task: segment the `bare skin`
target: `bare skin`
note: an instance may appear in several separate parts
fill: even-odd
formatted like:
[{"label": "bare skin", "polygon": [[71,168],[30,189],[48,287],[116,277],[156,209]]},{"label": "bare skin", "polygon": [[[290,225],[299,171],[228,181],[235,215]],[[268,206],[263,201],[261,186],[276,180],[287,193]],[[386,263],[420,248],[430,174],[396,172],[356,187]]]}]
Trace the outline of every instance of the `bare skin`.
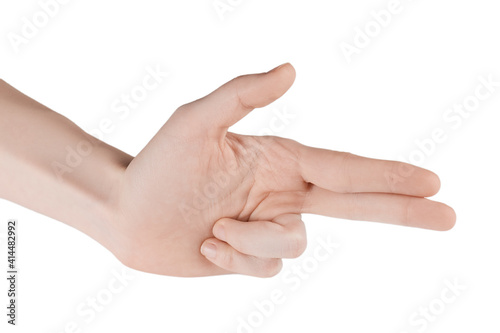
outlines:
[{"label": "bare skin", "polygon": [[[229,128],[253,109],[265,106],[282,96],[294,82],[295,71],[289,63],[266,73],[242,76],[227,83],[209,95],[180,107],[142,151],[134,158],[91,137],[65,118],[41,105],[0,80],[0,152],[0,196],[57,219],[82,231],[106,247],[125,265],[141,271],[172,276],[201,276],[234,273],[265,277],[277,274],[281,270],[282,258],[298,257],[306,247],[306,232],[300,214],[307,213],[350,219],[382,222],[436,230],[447,230],[453,227],[456,218],[453,209],[446,205],[424,198],[434,195],[440,188],[439,178],[430,171],[399,162],[370,159],[346,153],[308,147],[291,140],[275,137],[244,136],[228,132]],[[68,145],[83,153],[80,164],[67,168]]]}]

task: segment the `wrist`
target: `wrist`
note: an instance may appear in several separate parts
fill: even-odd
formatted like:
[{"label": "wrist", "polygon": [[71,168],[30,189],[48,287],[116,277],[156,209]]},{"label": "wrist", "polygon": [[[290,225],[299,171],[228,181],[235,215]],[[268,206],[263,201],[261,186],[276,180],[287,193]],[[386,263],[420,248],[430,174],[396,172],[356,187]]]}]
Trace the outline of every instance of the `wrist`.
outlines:
[{"label": "wrist", "polygon": [[72,175],[71,180],[76,190],[81,196],[81,209],[85,211],[84,218],[75,220],[73,226],[86,234],[110,250],[114,250],[116,239],[116,225],[120,220],[120,196],[126,168],[132,159],[132,157],[102,142],[95,140],[92,153],[79,172]]}]

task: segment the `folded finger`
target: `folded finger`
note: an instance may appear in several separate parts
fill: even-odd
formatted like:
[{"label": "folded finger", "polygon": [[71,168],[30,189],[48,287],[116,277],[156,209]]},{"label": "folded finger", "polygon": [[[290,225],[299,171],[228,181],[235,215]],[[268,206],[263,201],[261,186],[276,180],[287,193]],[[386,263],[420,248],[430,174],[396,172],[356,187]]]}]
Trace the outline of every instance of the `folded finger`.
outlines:
[{"label": "folded finger", "polygon": [[223,218],[216,222],[213,228],[213,233],[215,237],[226,242],[240,252],[258,257],[269,258],[295,258],[299,256],[304,252],[307,242],[305,228],[304,224],[298,214],[285,214],[278,217],[273,221],[251,221],[245,222],[227,218]]},{"label": "folded finger", "polygon": [[259,277],[270,277],[276,275],[281,271],[282,265],[281,259],[273,258],[260,258],[244,254],[238,251],[226,243],[215,238],[211,238],[204,241],[201,247],[201,253],[210,261],[216,265],[228,271],[241,274]]}]

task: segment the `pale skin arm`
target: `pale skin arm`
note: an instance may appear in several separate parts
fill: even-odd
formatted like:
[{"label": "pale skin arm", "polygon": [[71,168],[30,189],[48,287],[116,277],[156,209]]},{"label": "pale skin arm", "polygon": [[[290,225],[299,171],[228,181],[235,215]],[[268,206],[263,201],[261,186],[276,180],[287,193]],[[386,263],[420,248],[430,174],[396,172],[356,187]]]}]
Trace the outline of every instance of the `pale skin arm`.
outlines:
[{"label": "pale skin arm", "polygon": [[[228,132],[229,128],[253,109],[265,106],[282,96],[294,82],[295,71],[289,63],[266,73],[242,76],[230,81],[205,97],[180,107],[140,153],[135,158],[88,135],[73,123],[0,81],[0,197],[12,201],[73,226],[98,241],[129,267],[151,273],[178,276],[200,276],[235,273],[257,276],[272,276],[279,272],[282,264],[280,259],[298,257],[306,247],[305,226],[301,219],[302,212],[341,218],[382,222],[438,230],[449,230],[455,223],[455,213],[449,206],[424,198],[434,195],[440,187],[439,178],[430,171],[399,162],[370,159],[346,153],[308,147],[291,140],[275,137],[244,136]],[[67,156],[70,150],[83,152],[81,161],[75,160],[68,167]]]}]

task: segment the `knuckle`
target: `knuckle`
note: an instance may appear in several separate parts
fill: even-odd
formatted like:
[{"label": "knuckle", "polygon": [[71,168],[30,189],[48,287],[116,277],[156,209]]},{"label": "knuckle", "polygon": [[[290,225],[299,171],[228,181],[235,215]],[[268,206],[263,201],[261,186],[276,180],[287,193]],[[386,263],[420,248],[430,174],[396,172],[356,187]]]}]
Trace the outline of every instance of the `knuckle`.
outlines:
[{"label": "knuckle", "polygon": [[277,275],[281,270],[283,266],[282,261],[281,259],[270,259],[265,261],[261,268],[259,276],[262,277],[272,277]]},{"label": "knuckle", "polygon": [[175,119],[179,119],[179,117],[182,117],[182,119],[185,119],[187,123],[198,120],[197,119],[196,105],[195,102],[190,102],[192,103],[184,104],[177,108],[171,118]]},{"label": "knuckle", "polygon": [[176,109],[176,111],[181,112],[188,112],[193,109],[196,104],[194,103],[196,102],[190,102],[185,104],[184,104],[180,106]]},{"label": "knuckle", "polygon": [[343,178],[345,182],[344,188],[344,192],[348,192],[349,193],[353,192],[353,184],[351,176],[351,172],[350,168],[351,160],[353,159],[354,155],[348,152],[341,152],[341,161],[340,165],[341,165],[340,169],[342,173]]},{"label": "knuckle", "polygon": [[364,207],[360,202],[361,199],[359,193],[351,193],[346,197],[348,198],[346,206],[346,218],[350,220],[356,220],[363,219],[364,213]]},{"label": "knuckle", "polygon": [[190,109],[188,104],[184,104],[186,105],[182,105],[177,108],[174,113],[176,115],[182,114],[184,115],[189,112]]},{"label": "knuckle", "polygon": [[402,213],[401,220],[402,225],[407,226],[411,226],[412,207],[414,202],[414,199],[411,197],[406,198],[406,199]]},{"label": "knuckle", "polygon": [[307,246],[307,240],[306,236],[304,232],[295,232],[291,233],[290,238],[288,244],[288,251],[290,255],[292,258],[296,258],[303,254]]},{"label": "knuckle", "polygon": [[217,252],[216,262],[222,267],[229,270],[234,271],[235,269],[235,262],[234,257],[231,252],[225,249],[220,248]]}]

